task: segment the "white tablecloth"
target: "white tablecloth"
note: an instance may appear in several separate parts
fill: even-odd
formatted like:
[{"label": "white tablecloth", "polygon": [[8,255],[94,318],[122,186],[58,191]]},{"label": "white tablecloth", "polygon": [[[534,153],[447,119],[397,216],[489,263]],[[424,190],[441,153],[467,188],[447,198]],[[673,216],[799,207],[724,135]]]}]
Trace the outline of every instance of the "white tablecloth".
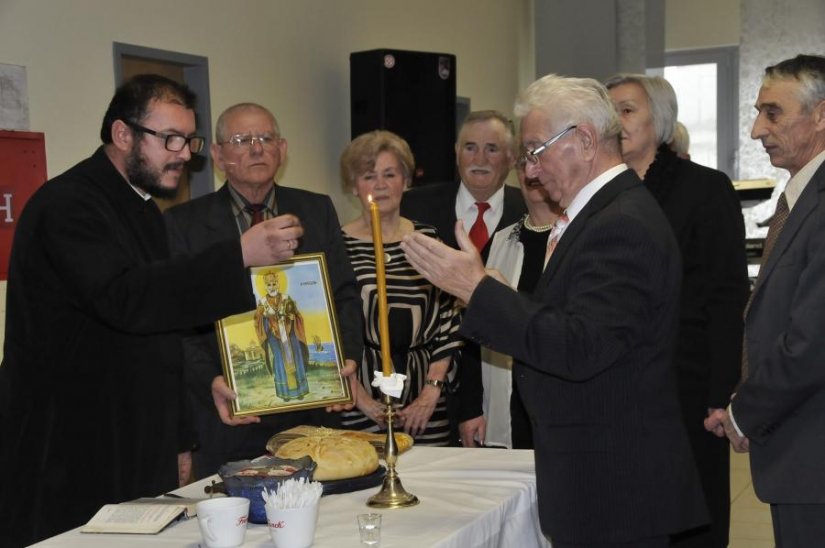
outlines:
[{"label": "white tablecloth", "polygon": [[[383,514],[382,548],[433,546],[441,548],[508,547],[528,548],[550,546],[539,530],[536,501],[536,484],[532,451],[516,450],[415,447],[399,457],[398,471],[405,489],[419,497],[420,503],[416,507],[376,511],[366,506],[367,499],[378,491],[379,487],[347,494],[324,496],[321,501],[314,548],[361,548],[356,521],[356,514],[377,511]],[[201,541],[197,520],[189,519],[172,525],[157,535],[116,535],[82,534],[76,529],[35,545],[41,547],[114,547],[121,548],[178,547],[197,548]],[[273,547],[266,525],[249,524],[244,547]],[[184,496],[201,497],[208,479],[175,491]]]}]

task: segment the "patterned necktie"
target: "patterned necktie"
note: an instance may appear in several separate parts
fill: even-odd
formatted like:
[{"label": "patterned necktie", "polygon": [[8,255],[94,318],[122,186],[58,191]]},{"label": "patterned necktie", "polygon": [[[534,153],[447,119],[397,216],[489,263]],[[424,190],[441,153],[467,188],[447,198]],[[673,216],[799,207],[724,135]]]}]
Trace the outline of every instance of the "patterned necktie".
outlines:
[{"label": "patterned necktie", "polygon": [[557,245],[565,229],[569,222],[569,218],[565,212],[559,217],[553,225],[549,238],[545,258],[545,267],[548,262]]},{"label": "patterned necktie", "polygon": [[771,253],[778,237],[782,230],[789,214],[789,209],[787,199],[784,192],[779,196],[774,214],[770,222],[767,236],[764,245],[761,263],[764,265]]},{"label": "patterned necktie", "polygon": [[485,212],[491,207],[487,202],[476,202],[478,213],[476,220],[469,232],[469,237],[479,252],[484,248],[489,238],[488,230],[483,218]]},{"label": "patterned necktie", "polygon": [[[763,278],[764,272],[763,268],[767,262],[770,255],[789,215],[789,206],[784,192],[779,196],[774,214],[770,222],[767,236],[764,243],[760,270],[756,282],[746,305],[744,312],[743,317],[746,318],[752,302],[753,297]],[[743,338],[741,383],[747,378],[749,372],[746,337]]]},{"label": "patterned necktie", "polygon": [[258,203],[256,204],[250,204],[244,207],[245,211],[251,214],[251,221],[250,226],[253,226],[263,221],[264,219],[264,214],[266,207],[264,204]]}]

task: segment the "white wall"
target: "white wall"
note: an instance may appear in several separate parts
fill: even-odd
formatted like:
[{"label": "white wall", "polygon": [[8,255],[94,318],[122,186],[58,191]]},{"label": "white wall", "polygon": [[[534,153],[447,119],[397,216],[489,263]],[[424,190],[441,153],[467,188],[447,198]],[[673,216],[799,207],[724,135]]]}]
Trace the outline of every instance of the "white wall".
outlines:
[{"label": "white wall", "polygon": [[518,49],[527,1],[511,2],[504,0],[405,1],[401,0],[246,0],[239,2],[200,0],[121,2],[109,0],[52,1],[40,0],[0,0],[0,62],[27,66],[32,130],[45,132],[50,177],[61,172],[94,150],[101,116],[113,91],[112,42],[116,41],[209,57],[213,118],[227,105],[244,100],[258,101],[274,110],[290,145],[290,163],[280,178],[284,183],[330,193],[345,217],[355,213],[341,197],[337,183],[337,157],[349,138],[348,53],[381,47],[455,53],[457,57],[458,95],[472,97],[472,108],[497,108],[509,112],[518,84]]},{"label": "white wall", "polygon": [[740,0],[666,0],[665,9],[665,50],[671,50],[700,48],[736,45],[740,43]]},{"label": "white wall", "polygon": [[[342,194],[338,180],[338,156],[349,139],[349,52],[383,47],[454,53],[457,57],[457,93],[471,98],[473,109],[494,108],[509,113],[520,84],[533,75],[525,75],[524,53],[531,42],[529,15],[531,0],[242,0],[143,0],[131,2],[120,0],[0,0],[0,62],[27,67],[31,130],[45,132],[49,176],[57,175],[91,153],[98,144],[99,123],[114,89],[112,41],[208,57],[213,120],[228,105],[242,101],[256,101],[273,109],[289,142],[289,162],[278,179],[283,183],[330,194],[343,221],[357,215],[356,204]],[[5,287],[2,283],[0,306],[5,309]]]},{"label": "white wall", "polygon": [[[740,175],[742,179],[767,177],[777,180],[782,189],[789,176],[787,171],[773,167],[761,143],[750,138],[751,129],[756,116],[754,106],[766,67],[799,54],[825,54],[825,35],[822,31],[825,20],[825,3],[821,0],[748,0],[743,2],[742,19],[743,34],[740,49],[740,160]],[[778,192],[765,212],[758,212],[762,221],[773,213]]]}]

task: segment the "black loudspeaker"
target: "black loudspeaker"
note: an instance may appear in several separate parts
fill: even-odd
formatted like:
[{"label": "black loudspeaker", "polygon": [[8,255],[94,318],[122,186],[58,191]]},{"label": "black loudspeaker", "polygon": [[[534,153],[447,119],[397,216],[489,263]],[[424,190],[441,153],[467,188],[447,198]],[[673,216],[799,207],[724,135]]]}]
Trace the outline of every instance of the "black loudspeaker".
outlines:
[{"label": "black loudspeaker", "polygon": [[352,138],[376,129],[386,129],[403,137],[409,143],[417,163],[412,185],[436,182],[454,181],[455,177],[456,93],[456,56],[448,54],[383,49],[351,53],[350,58],[351,123]]}]

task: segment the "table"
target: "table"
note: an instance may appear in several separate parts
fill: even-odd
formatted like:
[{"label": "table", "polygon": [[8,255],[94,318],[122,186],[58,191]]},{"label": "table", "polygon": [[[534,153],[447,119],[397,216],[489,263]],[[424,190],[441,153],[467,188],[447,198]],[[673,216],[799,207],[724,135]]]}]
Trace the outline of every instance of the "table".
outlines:
[{"label": "table", "polygon": [[[410,508],[378,510],[383,516],[381,548],[400,548],[427,546],[442,548],[501,547],[550,547],[539,529],[533,451],[523,450],[419,447],[400,455],[397,468],[405,489],[419,497],[420,504]],[[378,487],[352,493],[322,497],[314,548],[361,548],[355,515],[375,510],[366,506],[367,499],[378,491]],[[201,540],[197,519],[174,523],[158,535],[111,535],[82,534],[76,529],[39,543],[37,547],[104,547],[133,548],[178,547],[197,548]],[[249,524],[244,547],[273,547],[266,525]],[[203,497],[203,486],[211,482],[210,477],[178,490],[177,494],[192,497]]]}]

